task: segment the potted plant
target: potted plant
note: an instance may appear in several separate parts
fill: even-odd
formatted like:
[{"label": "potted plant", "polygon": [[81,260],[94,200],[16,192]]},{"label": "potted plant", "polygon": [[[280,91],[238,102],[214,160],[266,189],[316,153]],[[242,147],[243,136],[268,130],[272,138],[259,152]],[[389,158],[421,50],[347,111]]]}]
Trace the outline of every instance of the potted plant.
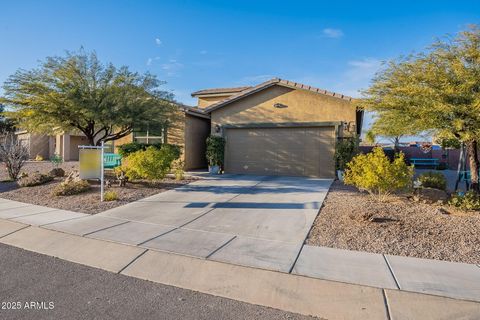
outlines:
[{"label": "potted plant", "polygon": [[212,174],[219,174],[224,163],[224,159],[225,139],[220,136],[212,136],[212,135],[207,138],[206,142],[207,146],[206,151],[206,156],[209,166],[209,172]]},{"label": "potted plant", "polygon": [[358,137],[347,137],[349,138],[344,138],[338,141],[336,145],[335,156],[335,160],[337,172],[337,176],[340,181],[343,181],[344,171],[347,165],[358,152]]}]

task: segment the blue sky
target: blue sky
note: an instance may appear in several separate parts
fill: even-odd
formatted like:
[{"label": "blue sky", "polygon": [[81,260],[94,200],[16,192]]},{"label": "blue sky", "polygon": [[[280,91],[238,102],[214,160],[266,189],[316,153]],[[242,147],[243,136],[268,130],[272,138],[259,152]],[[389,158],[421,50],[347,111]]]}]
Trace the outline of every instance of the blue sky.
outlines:
[{"label": "blue sky", "polygon": [[253,85],[272,77],[279,77],[358,97],[358,90],[366,87],[382,61],[420,50],[429,44],[437,37],[464,29],[468,24],[480,22],[480,1],[401,1],[388,3],[387,1],[151,1],[14,1],[0,0],[0,84],[18,68],[31,68],[47,56],[63,54],[65,50],[76,50],[82,46],[87,50],[95,50],[101,59],[119,65],[128,65],[133,71],[150,71],[166,82],[165,89],[172,91],[181,102],[194,106],[195,100],[189,96],[192,91],[212,87]]}]

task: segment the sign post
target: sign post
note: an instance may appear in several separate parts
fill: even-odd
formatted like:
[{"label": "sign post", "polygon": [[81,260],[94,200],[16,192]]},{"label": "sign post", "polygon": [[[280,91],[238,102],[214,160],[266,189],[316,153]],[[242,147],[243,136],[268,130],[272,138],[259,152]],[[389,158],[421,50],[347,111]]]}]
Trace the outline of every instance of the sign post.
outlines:
[{"label": "sign post", "polygon": [[100,196],[102,203],[104,199],[104,143],[102,140],[101,146],[79,146],[79,166],[80,170],[79,171],[81,179],[99,179],[100,181],[101,196]]}]

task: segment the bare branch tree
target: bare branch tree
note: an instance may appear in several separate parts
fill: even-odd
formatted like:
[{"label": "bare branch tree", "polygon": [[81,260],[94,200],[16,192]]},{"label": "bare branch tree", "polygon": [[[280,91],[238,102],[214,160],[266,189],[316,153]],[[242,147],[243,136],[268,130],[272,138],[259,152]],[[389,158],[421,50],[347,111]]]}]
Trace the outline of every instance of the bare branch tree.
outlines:
[{"label": "bare branch tree", "polygon": [[13,133],[8,133],[5,137],[4,143],[0,144],[0,160],[5,164],[10,180],[17,180],[21,169],[28,158],[29,153],[27,147],[23,145],[18,141]]}]

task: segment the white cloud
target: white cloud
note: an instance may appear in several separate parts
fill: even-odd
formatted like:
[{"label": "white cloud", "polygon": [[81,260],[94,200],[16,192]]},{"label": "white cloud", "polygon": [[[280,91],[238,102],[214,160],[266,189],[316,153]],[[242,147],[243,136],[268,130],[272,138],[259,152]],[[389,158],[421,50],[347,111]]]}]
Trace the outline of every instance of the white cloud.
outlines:
[{"label": "white cloud", "polygon": [[361,88],[365,88],[378,70],[382,67],[382,61],[378,59],[372,58],[365,58],[360,60],[353,60],[348,62],[349,69],[346,72],[344,76],[350,83],[355,83],[364,86]]},{"label": "white cloud", "polygon": [[326,28],[322,30],[323,36],[329,38],[333,38],[337,39],[343,37],[344,34],[342,30],[340,29],[328,28]]},{"label": "white cloud", "polygon": [[199,53],[202,55],[204,55],[208,53],[208,51],[206,50],[201,50]]},{"label": "white cloud", "polygon": [[148,66],[152,65],[153,61],[159,60],[160,58],[161,57],[157,56],[152,58],[150,57],[148,58],[146,64]]},{"label": "white cloud", "polygon": [[162,42],[159,38],[155,38],[155,42],[157,46],[163,45],[162,44]]},{"label": "white cloud", "polygon": [[162,64],[161,67],[166,73],[169,76],[176,76],[178,75],[180,70],[183,69],[184,65],[176,60],[177,59],[171,59],[166,63]]}]

